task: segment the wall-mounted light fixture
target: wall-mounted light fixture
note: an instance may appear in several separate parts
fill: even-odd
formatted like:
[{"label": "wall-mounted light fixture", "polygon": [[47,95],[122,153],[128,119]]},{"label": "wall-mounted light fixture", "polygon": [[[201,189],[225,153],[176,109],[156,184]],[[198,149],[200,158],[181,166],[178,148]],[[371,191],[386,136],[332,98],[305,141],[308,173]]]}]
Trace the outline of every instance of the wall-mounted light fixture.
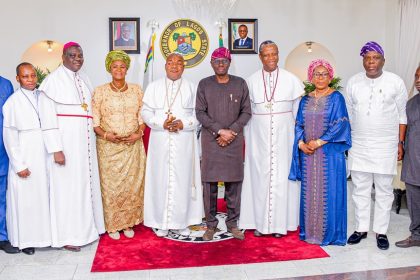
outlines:
[{"label": "wall-mounted light fixture", "polygon": [[307,41],[306,44],[307,48],[307,52],[310,53],[312,53],[312,44],[315,43],[311,41]]},{"label": "wall-mounted light fixture", "polygon": [[52,48],[53,42],[54,41],[48,40],[46,42],[48,46],[48,47],[47,51],[50,52],[54,51],[53,50]]}]

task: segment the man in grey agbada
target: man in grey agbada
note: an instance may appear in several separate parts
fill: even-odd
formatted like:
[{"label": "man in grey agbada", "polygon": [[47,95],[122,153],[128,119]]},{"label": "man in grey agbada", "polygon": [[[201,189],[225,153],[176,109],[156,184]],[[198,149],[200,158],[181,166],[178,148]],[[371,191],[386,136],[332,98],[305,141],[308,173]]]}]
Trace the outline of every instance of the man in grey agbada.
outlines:
[{"label": "man in grey agbada", "polygon": [[405,182],[407,197],[407,205],[411,221],[410,228],[411,235],[404,240],[395,243],[396,247],[406,248],[414,246],[420,246],[420,172],[419,174],[420,166],[420,85],[420,64],[415,73],[415,85],[416,89],[419,93],[409,100],[406,107],[407,119],[407,126],[405,148],[405,155],[403,161],[401,176],[401,180]]},{"label": "man in grey agbada", "polygon": [[242,240],[245,236],[237,227],[240,211],[241,190],[244,172],[243,161],[243,149],[244,145],[243,128],[251,117],[251,108],[248,88],[244,79],[228,74],[231,58],[229,50],[222,47],[214,51],[211,58],[211,64],[215,74],[200,81],[197,91],[196,108],[196,115],[203,128],[201,136],[202,150],[202,159],[201,168],[204,197],[204,204],[207,227],[202,239],[208,241],[212,240],[217,228],[218,220],[216,216],[217,206],[218,182],[225,182],[225,196],[227,203],[227,217],[226,222],[227,230],[232,233],[233,237]]}]

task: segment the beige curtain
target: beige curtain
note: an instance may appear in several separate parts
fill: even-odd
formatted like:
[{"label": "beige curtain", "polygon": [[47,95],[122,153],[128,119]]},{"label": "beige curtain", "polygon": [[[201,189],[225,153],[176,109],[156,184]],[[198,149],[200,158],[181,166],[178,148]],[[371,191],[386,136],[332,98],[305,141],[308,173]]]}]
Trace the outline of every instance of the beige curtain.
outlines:
[{"label": "beige curtain", "polygon": [[398,10],[397,29],[397,36],[396,41],[397,45],[396,66],[396,72],[404,81],[409,92],[413,93],[413,89],[414,73],[420,62],[420,0],[399,0],[398,3],[399,12]]}]

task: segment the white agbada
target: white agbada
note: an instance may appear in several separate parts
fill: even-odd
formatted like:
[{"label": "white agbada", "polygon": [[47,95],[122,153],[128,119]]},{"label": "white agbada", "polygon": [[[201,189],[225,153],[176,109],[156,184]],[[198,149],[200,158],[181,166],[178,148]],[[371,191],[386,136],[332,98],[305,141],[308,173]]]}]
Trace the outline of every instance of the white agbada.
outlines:
[{"label": "white agbada", "polygon": [[[64,66],[60,66],[45,79],[39,88],[44,92],[40,96],[39,101],[41,122],[45,144],[48,154],[48,166],[50,173],[50,203],[52,235],[52,247],[59,247],[67,245],[81,246],[92,242],[98,239],[98,234],[105,232],[97,161],[96,144],[92,123],[91,110],[91,88],[89,80],[81,73],[76,74]],[[60,166],[54,162],[53,153],[62,150],[66,158],[65,166]],[[88,111],[83,110],[81,104],[85,102],[88,106]]]},{"label": "white agbada", "polygon": [[[195,116],[195,105],[196,87],[190,82],[183,78],[174,82],[166,78],[151,83],[147,88],[143,98],[142,117],[145,122],[151,129],[147,159],[145,181],[144,225],[151,227],[165,230],[170,229],[182,229],[188,226],[201,223],[203,215],[203,198],[199,160],[197,133],[198,122]],[[183,129],[176,134],[163,129],[163,124],[166,118],[169,107],[172,114],[183,122]]]},{"label": "white agbada", "polygon": [[383,71],[382,75],[375,79],[371,79],[366,76],[365,72],[358,73],[349,80],[347,85],[345,97],[351,125],[352,147],[349,151],[348,164],[349,170],[373,173],[395,175],[397,172],[397,162],[399,135],[399,124],[407,124],[406,109],[406,105],[408,96],[406,88],[402,79],[393,73]]},{"label": "white agbada", "polygon": [[[262,70],[256,71],[247,81],[250,93],[252,112],[252,117],[244,129],[245,143],[245,165],[241,201],[241,213],[238,227],[245,229],[255,229],[264,234],[275,233],[286,234],[288,230],[296,230],[299,222],[299,207],[300,183],[288,180],[290,169],[294,139],[295,118],[298,108],[300,97],[304,92],[302,83],[297,77],[285,70],[279,69],[270,73]],[[269,103],[273,92],[273,98]]]},{"label": "white agbada", "polygon": [[[8,236],[12,246],[22,249],[30,247],[44,247],[51,246],[51,236],[49,202],[49,189],[47,176],[46,161],[47,155],[44,144],[38,113],[38,97],[39,91],[31,91],[23,89],[18,89],[6,102],[3,107],[3,114],[4,118],[3,127],[3,137],[5,146],[9,159],[8,185],[6,198],[7,200],[7,222]],[[31,173],[27,178],[20,178],[17,173],[28,168]]]}]

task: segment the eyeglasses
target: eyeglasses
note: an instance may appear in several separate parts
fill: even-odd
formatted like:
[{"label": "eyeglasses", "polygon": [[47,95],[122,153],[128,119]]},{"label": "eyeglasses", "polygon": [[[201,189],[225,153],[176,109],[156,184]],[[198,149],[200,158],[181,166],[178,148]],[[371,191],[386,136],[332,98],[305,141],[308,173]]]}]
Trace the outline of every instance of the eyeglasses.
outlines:
[{"label": "eyeglasses", "polygon": [[319,77],[325,78],[329,77],[329,73],[327,72],[322,72],[324,73],[315,72],[313,76],[318,79],[319,78],[321,78]]},{"label": "eyeglasses", "polygon": [[216,65],[221,64],[225,65],[229,64],[230,61],[227,59],[215,59],[211,61],[211,63]]}]

